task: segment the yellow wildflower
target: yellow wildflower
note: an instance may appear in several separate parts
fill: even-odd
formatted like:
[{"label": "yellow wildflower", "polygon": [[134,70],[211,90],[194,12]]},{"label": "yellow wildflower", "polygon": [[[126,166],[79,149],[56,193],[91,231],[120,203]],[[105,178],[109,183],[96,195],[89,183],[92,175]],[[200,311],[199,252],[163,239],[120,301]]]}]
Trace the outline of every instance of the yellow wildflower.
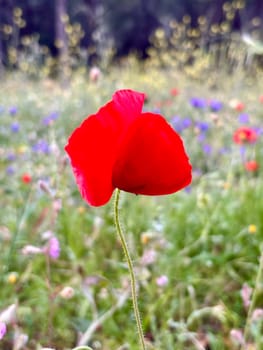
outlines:
[{"label": "yellow wildflower", "polygon": [[248,232],[252,234],[253,234],[257,232],[257,226],[253,224],[250,224],[248,227]]},{"label": "yellow wildflower", "polygon": [[10,284],[14,284],[16,283],[18,278],[18,274],[15,272],[10,272],[7,278],[7,282]]}]

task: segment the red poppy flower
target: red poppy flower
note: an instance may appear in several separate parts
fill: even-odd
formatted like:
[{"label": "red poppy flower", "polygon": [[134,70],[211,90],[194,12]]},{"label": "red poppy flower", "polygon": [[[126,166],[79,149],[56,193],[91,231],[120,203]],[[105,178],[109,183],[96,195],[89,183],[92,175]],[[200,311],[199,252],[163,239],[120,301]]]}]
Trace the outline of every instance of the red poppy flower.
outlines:
[{"label": "red poppy flower", "polygon": [[83,197],[90,205],[99,206],[108,202],[115,188],[136,194],[153,195],[171,194],[188,185],[191,181],[191,167],[181,139],[161,115],[150,113],[142,113],[144,94],[130,90],[120,90],[115,93],[112,99],[95,114],[90,116],[72,133],[65,148],[70,157],[73,170],[78,186]]},{"label": "red poppy flower", "polygon": [[229,104],[231,108],[235,109],[236,111],[240,111],[239,112],[244,110],[245,108],[244,102],[243,104],[240,100],[236,99],[231,99],[233,100],[230,100]]},{"label": "red poppy flower", "polygon": [[238,102],[235,107],[236,110],[239,111],[239,112],[244,110],[245,109],[245,105],[241,102]]},{"label": "red poppy flower", "polygon": [[177,88],[173,88],[170,90],[170,94],[173,96],[176,96],[180,94],[180,92]]},{"label": "red poppy flower", "polygon": [[258,161],[252,160],[251,161],[247,161],[244,165],[246,170],[252,172],[254,172],[258,170],[259,166],[260,165],[256,162]]},{"label": "red poppy flower", "polygon": [[27,184],[31,182],[32,180],[32,178],[30,174],[26,173],[22,175],[21,179],[23,183]]},{"label": "red poppy flower", "polygon": [[239,127],[234,133],[233,137],[233,141],[238,144],[248,143],[252,143],[256,142],[258,136],[255,130],[252,129],[248,127]]}]

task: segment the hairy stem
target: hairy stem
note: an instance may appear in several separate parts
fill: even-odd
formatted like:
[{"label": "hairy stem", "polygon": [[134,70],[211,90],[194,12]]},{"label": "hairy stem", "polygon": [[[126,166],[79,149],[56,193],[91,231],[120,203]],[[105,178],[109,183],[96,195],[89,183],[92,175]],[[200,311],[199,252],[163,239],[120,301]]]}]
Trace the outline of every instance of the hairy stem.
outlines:
[{"label": "hairy stem", "polygon": [[128,265],[130,275],[131,289],[131,293],[133,305],[134,312],[141,346],[143,350],[146,350],[146,347],[143,332],[140,316],[137,298],[136,291],[136,280],[133,265],[128,248],[124,235],[121,228],[119,217],[119,206],[120,190],[118,189],[117,188],[116,193],[114,205],[114,210],[116,229],[121,242],[122,246]]}]

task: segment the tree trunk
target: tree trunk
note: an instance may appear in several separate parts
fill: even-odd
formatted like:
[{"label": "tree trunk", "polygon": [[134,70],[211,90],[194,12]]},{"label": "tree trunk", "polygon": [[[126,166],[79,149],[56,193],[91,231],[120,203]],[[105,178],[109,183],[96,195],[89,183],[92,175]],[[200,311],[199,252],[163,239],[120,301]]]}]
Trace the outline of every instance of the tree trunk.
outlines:
[{"label": "tree trunk", "polygon": [[0,36],[0,79],[4,78],[3,77],[4,70],[3,65],[3,48],[2,39]]},{"label": "tree trunk", "polygon": [[68,48],[67,35],[65,29],[65,25],[68,21],[67,8],[67,0],[56,0],[55,3],[55,42],[58,52],[58,68],[59,76],[66,82],[69,77],[69,67],[68,52]]}]

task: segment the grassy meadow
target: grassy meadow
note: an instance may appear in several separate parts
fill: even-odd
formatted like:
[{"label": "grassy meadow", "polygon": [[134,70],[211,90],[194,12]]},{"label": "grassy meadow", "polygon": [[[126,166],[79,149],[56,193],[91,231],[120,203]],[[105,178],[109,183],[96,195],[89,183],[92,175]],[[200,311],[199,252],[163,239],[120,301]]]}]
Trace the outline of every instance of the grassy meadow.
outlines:
[{"label": "grassy meadow", "polygon": [[[144,331],[149,349],[164,350],[186,350],[263,349],[263,259],[262,255],[263,203],[262,161],[263,157],[263,72],[254,66],[245,67],[239,57],[229,72],[228,59],[222,60],[216,66],[208,54],[196,57],[195,63],[188,64],[169,55],[171,65],[164,64],[153,49],[151,60],[141,63],[133,56],[115,66],[102,67],[97,80],[89,76],[90,69],[82,65],[63,81],[48,76],[46,67],[32,70],[35,63],[23,70],[23,64],[17,71],[4,71],[0,83],[0,180],[1,184],[0,237],[0,323],[6,325],[6,332],[0,341],[0,349],[73,349],[84,340],[92,349],[113,350],[139,350],[137,335],[129,291],[129,273],[114,226],[113,201],[100,208],[89,207],[81,198],[75,183],[64,147],[71,132],[88,115],[94,113],[120,88],[130,88],[147,93],[144,110],[161,113],[182,136],[193,167],[193,182],[188,188],[170,196],[150,197],[121,193],[121,219],[134,264],[138,281],[138,297]],[[251,128],[257,135],[253,142],[234,143],[233,134],[241,127]]]}]

